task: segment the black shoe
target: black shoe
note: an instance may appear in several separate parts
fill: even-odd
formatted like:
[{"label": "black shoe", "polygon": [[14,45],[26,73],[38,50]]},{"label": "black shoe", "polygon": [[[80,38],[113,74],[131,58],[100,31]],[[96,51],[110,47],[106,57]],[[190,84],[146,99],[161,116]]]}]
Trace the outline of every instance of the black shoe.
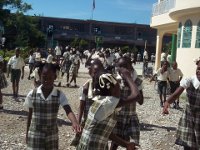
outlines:
[{"label": "black shoe", "polygon": [[61,86],[61,82],[59,82],[57,86],[60,87]]},{"label": "black shoe", "polygon": [[163,107],[163,102],[160,102],[160,107]]},{"label": "black shoe", "polygon": [[66,86],[69,87],[70,85],[70,83],[67,83]]},{"label": "black shoe", "polygon": [[3,110],[3,106],[0,106],[0,110]]},{"label": "black shoe", "polygon": [[177,107],[176,103],[173,103],[173,108],[176,109]]}]

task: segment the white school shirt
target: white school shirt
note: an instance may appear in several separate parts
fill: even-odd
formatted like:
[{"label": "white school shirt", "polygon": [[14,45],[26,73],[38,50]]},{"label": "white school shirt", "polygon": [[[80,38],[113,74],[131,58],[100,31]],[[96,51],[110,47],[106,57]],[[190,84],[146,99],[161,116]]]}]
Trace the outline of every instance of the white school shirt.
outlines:
[{"label": "white school shirt", "polygon": [[[37,89],[37,90],[36,94],[40,94],[40,98],[46,101],[52,100],[51,99],[52,96],[57,96],[58,94],[57,92],[59,91],[54,87],[52,91],[46,99],[45,98],[41,88],[42,88],[42,85],[40,85]],[[32,98],[32,96],[33,90],[31,90],[26,97],[24,104],[25,107],[29,108],[33,108],[33,104],[31,100]],[[62,91],[60,91],[60,95],[59,100],[61,106],[69,105],[68,101],[65,95]]]},{"label": "white school shirt", "polygon": [[53,59],[53,58],[52,54],[49,54],[46,61],[48,62],[46,63],[52,63]]},{"label": "white school shirt", "polygon": [[35,56],[34,55],[30,55],[29,58],[29,63],[33,64],[35,61]]},{"label": "white school shirt", "polygon": [[24,63],[23,57],[22,59],[19,55],[19,57],[13,56],[9,59],[8,65],[11,65],[11,68],[14,69],[23,69],[21,68],[25,66],[25,61]]},{"label": "white school shirt", "polygon": [[56,55],[61,55],[61,48],[58,46],[56,46],[55,49]]},{"label": "white school shirt", "polygon": [[182,87],[185,89],[186,89],[191,86],[189,85],[192,84],[193,85],[195,89],[199,89],[200,87],[200,82],[197,77],[196,75],[188,78],[184,78],[186,79],[181,80],[180,85]]},{"label": "white school shirt", "polygon": [[161,68],[159,68],[156,73],[157,75],[157,79],[160,81],[167,81],[167,79],[169,76],[169,71],[168,70],[166,71],[162,74],[161,73]]},{"label": "white school shirt", "polygon": [[170,81],[174,81],[172,82],[179,81],[181,76],[182,78],[183,76],[183,74],[179,68],[178,67],[175,71],[172,67],[170,70],[170,76],[169,77]]}]

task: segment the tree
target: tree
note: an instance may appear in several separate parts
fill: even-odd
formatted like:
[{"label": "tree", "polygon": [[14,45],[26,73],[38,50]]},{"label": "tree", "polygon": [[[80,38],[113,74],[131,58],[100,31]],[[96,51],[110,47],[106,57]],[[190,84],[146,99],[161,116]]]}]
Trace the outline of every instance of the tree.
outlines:
[{"label": "tree", "polygon": [[4,24],[5,28],[5,35],[7,35],[7,40],[11,42],[9,43],[16,44],[13,46],[24,46],[22,47],[28,46],[33,47],[37,46],[44,45],[45,41],[45,37],[43,33],[39,30],[39,21],[38,17],[34,16],[34,17],[29,16],[25,16],[24,13],[31,9],[32,9],[30,4],[25,3],[21,0],[0,0],[0,21],[1,19]]}]

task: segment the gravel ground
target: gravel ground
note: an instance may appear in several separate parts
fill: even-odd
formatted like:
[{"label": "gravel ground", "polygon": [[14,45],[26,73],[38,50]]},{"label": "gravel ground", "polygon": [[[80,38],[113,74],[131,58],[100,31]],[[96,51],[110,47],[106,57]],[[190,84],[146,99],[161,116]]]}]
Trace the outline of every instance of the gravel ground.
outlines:
[{"label": "gravel ground", "polygon": [[[159,99],[154,88],[153,83],[149,83],[149,80],[144,80],[144,90],[143,88],[144,96],[144,103],[142,106],[138,106],[137,109],[141,125],[141,135],[140,142],[142,150],[177,150],[182,149],[174,144],[175,138],[175,134],[178,122],[181,115],[181,110],[170,109],[170,115],[164,116],[161,113],[162,109],[159,105]],[[20,97],[19,101],[13,100],[11,95],[12,91],[11,84],[9,80],[9,87],[2,90],[3,94],[4,104],[4,110],[0,112],[0,150],[21,150],[26,149],[25,140],[25,136],[27,116],[27,110],[23,107],[23,103],[26,95],[33,87],[32,81],[27,80],[27,71],[25,77],[20,83]],[[64,113],[64,111],[60,108],[58,117],[59,131],[59,150],[74,150],[75,148],[69,146],[74,134],[71,128],[71,125]],[[76,115],[77,113],[79,103],[78,96],[78,88],[67,88],[63,86],[59,88],[65,93],[68,98],[72,108]],[[78,85],[82,85],[89,77],[86,72],[80,72],[77,81]],[[66,83],[66,78],[62,79],[62,84],[65,85]],[[183,107],[183,103],[181,100],[181,107]],[[118,149],[124,149],[123,147]],[[55,83],[57,84],[57,80]]]}]

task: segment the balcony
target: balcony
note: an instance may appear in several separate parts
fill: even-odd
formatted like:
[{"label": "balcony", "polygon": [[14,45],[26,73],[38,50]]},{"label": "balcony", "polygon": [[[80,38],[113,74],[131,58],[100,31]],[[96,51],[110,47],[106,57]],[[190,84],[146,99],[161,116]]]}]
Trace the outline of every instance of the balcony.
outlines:
[{"label": "balcony", "polygon": [[161,1],[157,3],[153,4],[152,13],[152,17],[157,16],[162,14],[167,13],[171,10],[170,9],[174,8],[176,3],[176,0],[165,0]]}]

